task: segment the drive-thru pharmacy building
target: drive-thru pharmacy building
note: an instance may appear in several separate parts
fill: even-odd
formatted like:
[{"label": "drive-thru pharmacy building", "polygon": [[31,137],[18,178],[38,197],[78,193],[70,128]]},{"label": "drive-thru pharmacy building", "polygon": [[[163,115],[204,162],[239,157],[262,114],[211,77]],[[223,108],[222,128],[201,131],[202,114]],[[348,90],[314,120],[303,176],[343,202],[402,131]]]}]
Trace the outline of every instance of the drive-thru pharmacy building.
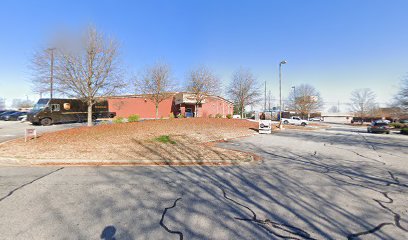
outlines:
[{"label": "drive-thru pharmacy building", "polygon": [[[154,102],[145,95],[128,95],[126,96],[117,96],[108,98],[109,110],[112,112],[116,112],[116,115],[122,117],[127,117],[133,114],[137,114],[142,118],[155,118],[156,114],[156,110]],[[196,104],[195,99],[193,94],[186,92],[180,92],[176,93],[172,93],[170,97],[166,99],[159,104],[159,117],[168,118],[172,112],[176,116],[181,113],[184,116],[194,116]],[[197,117],[214,117],[218,114],[224,117],[229,114],[233,114],[233,103],[219,96],[207,96],[198,106],[198,112]]]}]

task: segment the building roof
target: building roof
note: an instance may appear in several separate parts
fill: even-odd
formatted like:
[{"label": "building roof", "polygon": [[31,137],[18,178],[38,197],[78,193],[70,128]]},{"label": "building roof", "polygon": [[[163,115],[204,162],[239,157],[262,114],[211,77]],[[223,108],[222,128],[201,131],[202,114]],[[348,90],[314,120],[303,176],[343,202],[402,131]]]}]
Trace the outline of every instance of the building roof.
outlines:
[{"label": "building roof", "polygon": [[[145,96],[149,94],[134,94],[132,95],[128,95],[112,96],[100,97],[103,98],[142,98],[147,97]],[[233,104],[233,102],[224,98],[220,96],[215,95],[211,95],[208,97],[217,98],[223,101],[227,102],[231,104]],[[173,96],[180,93],[193,94],[190,92],[167,92],[167,94],[173,95]]]}]

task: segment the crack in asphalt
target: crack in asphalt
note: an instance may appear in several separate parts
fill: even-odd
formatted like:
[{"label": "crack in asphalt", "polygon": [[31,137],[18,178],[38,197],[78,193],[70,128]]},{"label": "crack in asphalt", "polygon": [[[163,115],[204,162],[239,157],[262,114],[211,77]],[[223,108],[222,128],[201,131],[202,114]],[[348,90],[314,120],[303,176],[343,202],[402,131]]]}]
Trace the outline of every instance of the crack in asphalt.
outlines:
[{"label": "crack in asphalt", "polygon": [[[380,230],[385,226],[389,225],[393,225],[402,230],[403,231],[408,232],[408,229],[401,225],[401,215],[395,212],[383,204],[392,204],[394,201],[388,194],[387,192],[383,192],[373,188],[359,184],[353,183],[349,183],[343,180],[337,180],[350,184],[371,190],[381,194],[389,201],[382,201],[378,199],[372,199],[382,208],[391,213],[394,217],[394,223],[388,222],[384,222],[379,224],[373,228],[368,230],[356,233],[349,234],[347,237],[349,240],[357,238],[360,236],[365,235],[372,234]],[[408,184],[402,184],[399,180],[391,171],[387,171],[393,181],[394,182],[386,181],[386,186],[396,185],[402,187],[408,187]],[[362,137],[366,145],[376,153],[379,159],[382,159],[382,157],[377,150],[373,144],[369,142],[367,138],[359,133],[357,134]],[[359,156],[379,162],[386,166],[386,163],[381,161],[372,159],[364,156],[352,150],[345,149],[333,146],[330,146],[336,148],[346,150],[353,152]],[[330,177],[327,173],[326,175]],[[342,173],[337,172],[340,174]],[[354,178],[351,179],[354,180]]]},{"label": "crack in asphalt", "polygon": [[371,158],[363,155],[353,150],[339,147],[335,146],[333,146],[333,144],[328,145],[324,144],[325,145],[323,146],[330,147],[343,150],[352,152],[352,153],[356,154],[356,155],[369,160],[380,163],[383,165],[385,165],[387,164],[383,162],[376,159]]},{"label": "crack in asphalt", "polygon": [[[252,216],[251,218],[243,218],[235,217],[236,220],[251,222],[256,224],[261,227],[269,233],[281,238],[287,239],[302,240],[300,239],[317,240],[311,237],[310,234],[303,230],[294,226],[275,222],[269,219],[263,219],[265,220],[258,219],[256,213],[252,209],[245,205],[227,196],[225,190],[219,187],[223,193],[224,198],[232,202],[237,205],[246,209],[251,212]],[[279,230],[289,234],[297,236],[298,237],[287,236],[279,233],[273,230],[274,229]],[[271,226],[273,229],[267,227]]]},{"label": "crack in asphalt", "polygon": [[388,202],[379,200],[377,199],[373,199],[374,201],[378,203],[381,207],[394,215],[394,223],[388,222],[384,222],[379,224],[373,228],[368,230],[356,233],[350,234],[347,237],[348,240],[356,239],[360,236],[371,234],[372,234],[380,230],[385,226],[390,225],[396,226],[398,228],[406,232],[408,232],[408,230],[402,226],[400,222],[401,218],[400,214],[397,213],[393,211],[393,210],[383,204],[390,204],[394,202],[394,200],[390,197],[389,197],[387,192],[381,192],[377,191],[382,194],[383,194],[383,196],[389,200]]},{"label": "crack in asphalt", "polygon": [[[350,182],[336,177],[329,173],[336,173],[343,176],[355,181],[362,182],[358,180],[342,171],[335,169],[332,167],[322,163],[313,162],[309,159],[303,156],[294,154],[297,156],[306,160],[303,160],[294,158],[270,153],[271,155],[295,161],[312,165],[317,167],[321,169],[321,173],[334,180],[342,183],[359,187],[371,190],[382,195],[389,200],[388,202],[379,200],[377,199],[373,199],[379,206],[392,214],[394,219],[394,223],[388,222],[384,222],[371,229],[364,231],[350,234],[346,237],[349,239],[354,239],[360,236],[374,233],[378,231],[383,227],[389,225],[393,225],[402,230],[403,231],[408,232],[407,228],[401,225],[401,215],[395,212],[383,204],[392,204],[394,201],[387,193],[370,186],[366,186],[359,183]],[[387,171],[393,181],[385,180],[386,184],[382,185],[372,181],[380,181],[380,179],[369,177],[370,181],[366,184],[371,184],[378,185],[386,187],[388,186],[395,185],[401,187],[408,187],[408,184],[402,184],[399,180],[391,171]]]},{"label": "crack in asphalt", "polygon": [[46,174],[39,177],[33,180],[18,187],[9,192],[7,195],[1,198],[0,197],[0,202],[9,197],[15,192],[21,189],[26,186],[31,184],[37,181],[54,173],[63,169],[65,167],[60,167],[62,168],[59,168]]},{"label": "crack in asphalt", "polygon": [[378,231],[383,227],[389,225],[394,225],[391,223],[382,223],[373,228],[369,230],[362,232],[351,234],[347,236],[347,239],[349,240],[358,239],[359,236],[366,235],[374,233]]},{"label": "crack in asphalt", "polygon": [[176,207],[177,202],[182,199],[181,197],[176,199],[171,207],[169,207],[165,208],[162,214],[161,220],[160,221],[160,225],[168,232],[173,234],[177,234],[178,235],[180,240],[183,240],[183,233],[179,231],[175,231],[168,228],[164,223],[164,218],[167,212],[167,210],[171,209],[175,207]]}]

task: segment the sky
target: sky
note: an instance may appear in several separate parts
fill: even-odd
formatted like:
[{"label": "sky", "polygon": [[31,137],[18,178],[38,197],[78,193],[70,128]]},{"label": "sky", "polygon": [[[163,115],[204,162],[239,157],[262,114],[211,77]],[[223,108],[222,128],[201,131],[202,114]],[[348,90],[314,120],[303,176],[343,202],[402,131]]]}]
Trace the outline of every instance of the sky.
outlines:
[{"label": "sky", "polygon": [[32,74],[29,67],[34,51],[48,47],[47,44],[60,28],[80,29],[92,23],[99,30],[116,39],[120,44],[121,59],[128,77],[138,73],[144,68],[160,60],[171,65],[175,81],[180,85],[186,80],[187,73],[195,67],[204,65],[212,69],[227,87],[234,71],[241,67],[250,69],[261,83],[266,82],[274,98],[279,98],[278,64],[285,59],[288,63],[282,67],[282,95],[286,98],[294,85],[309,84],[319,90],[327,108],[340,102],[342,106],[349,101],[351,91],[358,88],[371,88],[376,94],[378,102],[384,106],[392,100],[402,79],[408,75],[408,0],[285,0],[249,1],[237,0],[229,1],[211,0],[115,1],[111,0],[89,1],[33,1],[1,0],[0,5],[0,98],[6,98],[8,104],[15,98],[37,100],[39,96],[31,92],[30,81]]}]

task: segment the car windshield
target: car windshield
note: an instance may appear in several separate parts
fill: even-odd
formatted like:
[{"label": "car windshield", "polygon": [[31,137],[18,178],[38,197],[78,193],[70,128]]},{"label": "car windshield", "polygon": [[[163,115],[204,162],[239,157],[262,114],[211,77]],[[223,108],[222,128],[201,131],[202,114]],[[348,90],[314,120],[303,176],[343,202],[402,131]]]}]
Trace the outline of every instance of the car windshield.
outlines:
[{"label": "car windshield", "polygon": [[47,107],[49,100],[50,99],[41,99],[36,103],[38,104],[35,104],[32,110],[35,111],[41,110],[45,108],[46,107]]}]

